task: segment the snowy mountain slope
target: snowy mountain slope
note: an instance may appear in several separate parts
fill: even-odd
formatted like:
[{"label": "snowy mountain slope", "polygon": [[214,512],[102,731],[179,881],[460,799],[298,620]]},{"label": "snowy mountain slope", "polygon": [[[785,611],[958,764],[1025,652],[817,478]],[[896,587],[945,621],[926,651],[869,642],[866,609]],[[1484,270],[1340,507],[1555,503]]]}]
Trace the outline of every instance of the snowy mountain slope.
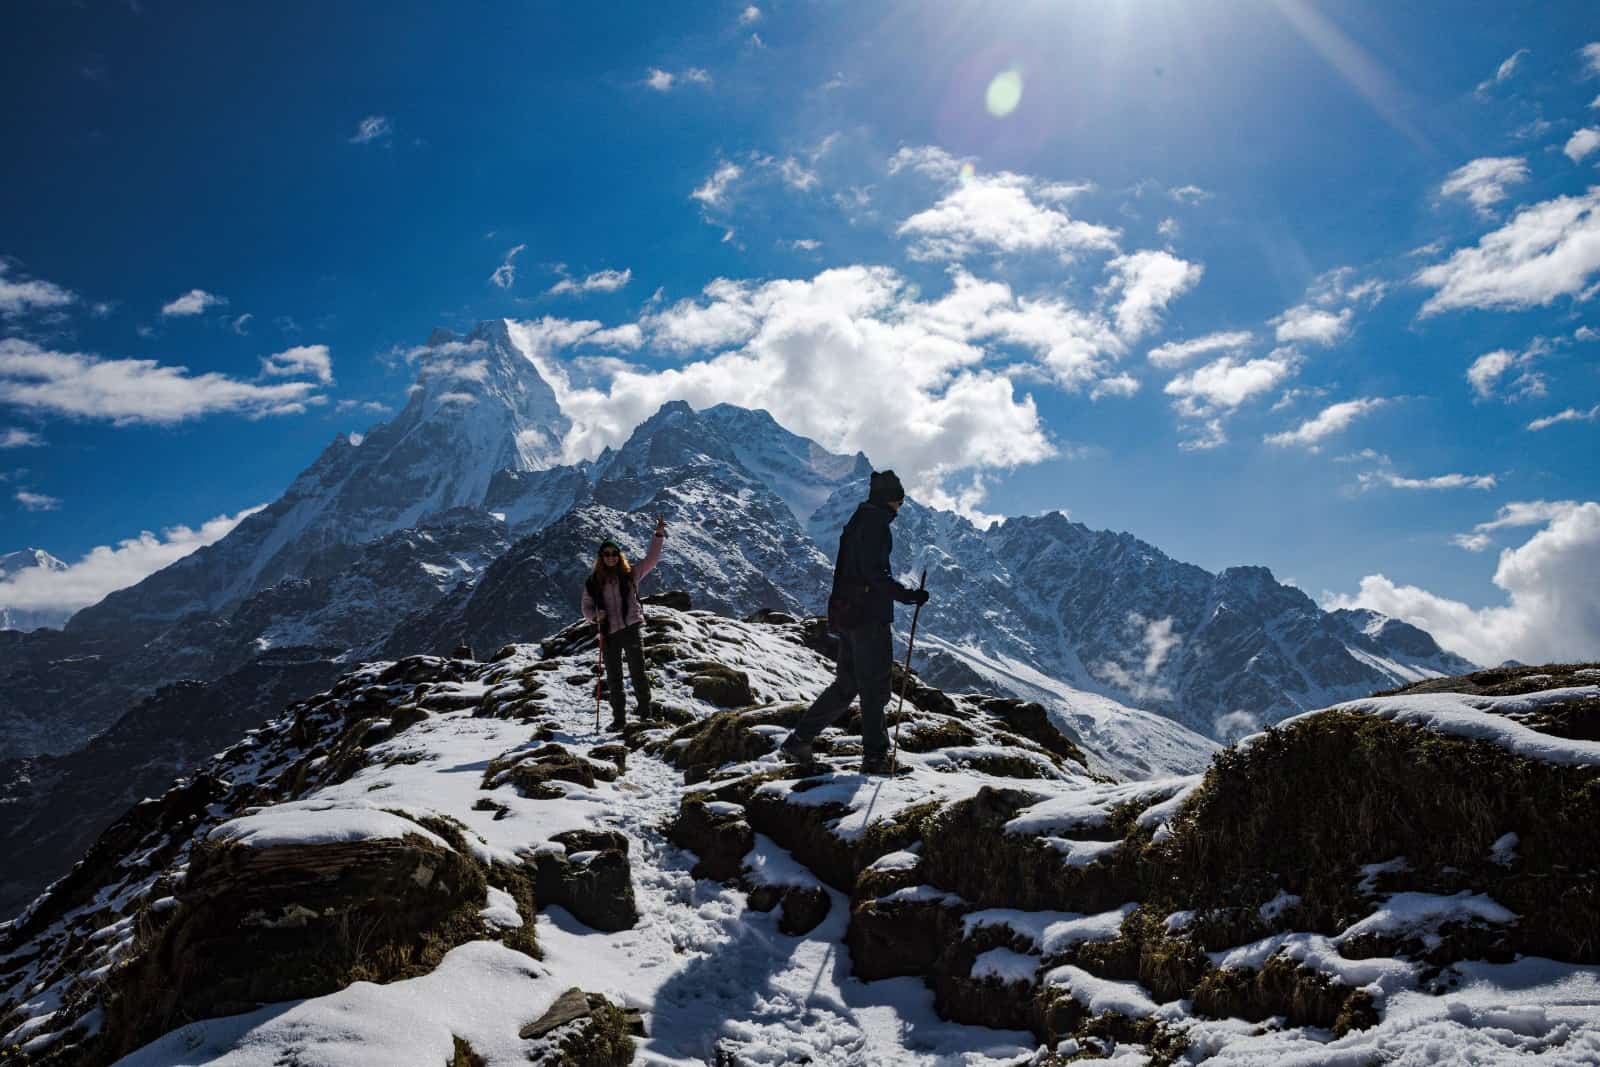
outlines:
[{"label": "snowy mountain slope", "polygon": [[[0,583],[15,578],[25,571],[40,569],[47,571],[64,571],[68,565],[43,550],[27,548],[0,555]],[[70,614],[48,609],[23,609],[0,605],[0,630],[30,630],[40,627],[61,627]]]},{"label": "snowy mountain slope", "polygon": [[[67,878],[0,931],[0,1046],[20,1067],[124,1065],[530,1064],[579,1063],[1024,1066],[1095,1054],[1130,1063],[1585,1063],[1600,1055],[1600,912],[1581,890],[1600,864],[1600,841],[1577,798],[1596,787],[1600,748],[1579,738],[1600,702],[1600,668],[1500,672],[1312,715],[1221,756],[1205,773],[1120,784],[1089,774],[1076,750],[1036,743],[1017,702],[944,694],[917,683],[902,730],[904,777],[863,778],[853,722],[825,734],[814,766],[783,767],[771,751],[831,672],[800,624],[765,625],[655,607],[649,637],[665,716],[616,735],[595,732],[587,666],[594,650],[580,627],[486,665],[421,657],[366,666],[243,739],[159,798],[134,807]],[[1502,788],[1507,773],[1547,803],[1532,807]],[[549,1012],[573,988],[570,1015]]]},{"label": "snowy mountain slope", "polygon": [[242,521],[228,536],[80,613],[68,626],[81,631],[172,620],[192,611],[227,612],[252,592],[286,577],[301,577],[308,561],[341,546],[357,546],[455,507],[481,507],[497,471],[532,471],[554,466],[568,422],[548,384],[510,342],[503,319],[482,323],[464,338],[438,330],[420,357],[418,378],[405,407],[393,421],[375,426],[364,435],[340,435],[276,502]]}]

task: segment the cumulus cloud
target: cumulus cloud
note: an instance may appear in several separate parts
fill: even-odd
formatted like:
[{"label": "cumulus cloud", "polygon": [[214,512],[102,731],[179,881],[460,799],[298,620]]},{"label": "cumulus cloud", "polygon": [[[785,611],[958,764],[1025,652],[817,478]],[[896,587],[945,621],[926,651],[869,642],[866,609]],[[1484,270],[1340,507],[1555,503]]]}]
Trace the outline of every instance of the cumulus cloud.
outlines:
[{"label": "cumulus cloud", "polygon": [[1575,163],[1580,162],[1600,146],[1600,128],[1589,127],[1577,130],[1564,145],[1563,152]]},{"label": "cumulus cloud", "polygon": [[1155,330],[1168,303],[1195,286],[1203,274],[1203,266],[1179,258],[1166,251],[1144,250],[1112,259],[1107,267],[1114,275],[1109,287],[1120,295],[1114,311],[1118,333],[1131,340]]},{"label": "cumulus cloud", "polygon": [[160,313],[165,317],[186,317],[200,314],[210,307],[227,304],[226,298],[212,294],[200,289],[193,289],[163,306]]},{"label": "cumulus cloud", "polygon": [[492,284],[502,289],[509,289],[514,285],[516,274],[515,257],[526,249],[526,244],[519,244],[510,248],[506,253],[502,263],[495,269],[488,280]]},{"label": "cumulus cloud", "polygon": [[1172,368],[1180,366],[1198,357],[1221,351],[1236,351],[1250,345],[1254,335],[1249,331],[1228,331],[1213,333],[1187,341],[1166,343],[1150,351],[1146,356],[1150,363],[1162,368]]},{"label": "cumulus cloud", "polygon": [[147,531],[114,546],[99,546],[62,571],[31,567],[0,583],[0,606],[27,611],[57,611],[65,615],[96,603],[110,593],[133,584],[194,551],[221,539],[248,516],[262,509],[263,504],[229,516],[217,516],[195,530],[181,524],[164,530],[160,536]]},{"label": "cumulus cloud", "polygon": [[1600,42],[1594,42],[1585,45],[1579,49],[1579,54],[1585,64],[1585,73],[1589,76],[1600,76]]},{"label": "cumulus cloud", "polygon": [[1540,336],[1534,339],[1525,350],[1518,352],[1507,349],[1499,349],[1477,357],[1466,372],[1467,380],[1477,398],[1481,400],[1493,399],[1500,391],[1503,381],[1512,370],[1518,372],[1512,381],[1509,393],[1518,398],[1540,397],[1547,393],[1547,385],[1544,375],[1532,368],[1537,360],[1551,350],[1551,344]]},{"label": "cumulus cloud", "polygon": [[355,132],[349,139],[350,143],[357,144],[368,144],[390,136],[394,130],[388,117],[380,115],[370,115],[361,120]]},{"label": "cumulus cloud", "polygon": [[1581,410],[1569,407],[1553,415],[1534,419],[1526,426],[1529,431],[1540,431],[1561,423],[1581,421],[1594,422],[1600,419],[1600,403],[1586,410]]},{"label": "cumulus cloud", "polygon": [[0,429],[0,450],[27,447],[40,447],[45,444],[44,440],[38,433],[14,427]]},{"label": "cumulus cloud", "polygon": [[1461,308],[1514,309],[1548,305],[1559,297],[1582,294],[1600,265],[1600,185],[1579,196],[1563,196],[1521,209],[1507,224],[1481,238],[1475,247],[1459,249],[1447,261],[1419,270],[1413,280],[1436,291],[1420,309],[1423,317]]},{"label": "cumulus cloud", "polygon": [[21,507],[31,512],[59,510],[62,501],[58,498],[25,490],[19,490],[14,493],[14,498]]},{"label": "cumulus cloud", "polygon": [[1490,214],[1493,205],[1507,197],[1507,186],[1523,183],[1530,176],[1525,161],[1519,157],[1486,157],[1473,160],[1452,172],[1440,188],[1441,196],[1464,196],[1481,214]]},{"label": "cumulus cloud", "polygon": [[0,339],[0,403],[77,417],[107,419],[119,425],[139,423],[170,424],[214,413],[237,413],[251,418],[303,412],[309,404],[324,402],[312,382],[299,382],[265,385],[233,379],[216,372],[191,374],[186,367],[163,365],[153,360],[122,359],[110,360],[87,354],[51,351],[19,338]]},{"label": "cumulus cloud", "polygon": [[909,253],[915,258],[931,260],[960,260],[979,252],[1001,254],[1048,253],[1070,262],[1075,253],[1087,250],[1115,251],[1119,230],[1071,218],[1064,210],[1039,203],[1041,187],[1055,194],[1059,187],[1009,172],[980,174],[970,164],[935,147],[900,149],[888,164],[891,175],[910,170],[935,178],[946,187],[940,199],[931,207],[910,216],[898,227],[897,234],[913,241]]},{"label": "cumulus cloud", "polygon": [[1352,309],[1344,308],[1336,312],[1301,304],[1287,310],[1272,321],[1276,328],[1275,337],[1280,344],[1304,342],[1327,346],[1333,345],[1348,333],[1353,317]]},{"label": "cumulus cloud", "polygon": [[72,303],[77,299],[76,294],[53,283],[39,279],[15,280],[7,277],[10,267],[4,260],[0,258],[0,314],[8,316],[19,314],[34,309],[61,307]]},{"label": "cumulus cloud", "polygon": [[1593,577],[1600,572],[1600,502],[1534,502],[1511,506],[1524,508],[1513,523],[1501,519],[1482,528],[1543,522],[1543,527],[1521,546],[1502,550],[1492,581],[1506,594],[1506,603],[1479,609],[1411,585],[1399,585],[1380,573],[1363,577],[1358,594],[1324,597],[1325,608],[1363,607],[1405,620],[1430,632],[1441,645],[1478,663],[1492,666],[1511,658],[1530,663],[1600,659],[1600,599],[1593,596]]},{"label": "cumulus cloud", "polygon": [[247,335],[248,331],[248,326],[254,317],[251,313],[245,313],[235,318],[231,323],[231,327],[235,333],[241,336]]},{"label": "cumulus cloud", "polygon": [[1191,205],[1210,198],[1212,194],[1198,186],[1191,184],[1168,189],[1168,194],[1174,201]]},{"label": "cumulus cloud", "polygon": [[1179,375],[1165,385],[1164,393],[1177,398],[1175,406],[1181,415],[1194,418],[1213,417],[1219,413],[1236,408],[1250,399],[1270,391],[1291,375],[1294,369],[1293,355],[1284,349],[1269,356],[1246,361],[1224,356],[1189,373]]},{"label": "cumulus cloud", "polygon": [[1388,398],[1368,397],[1332,404],[1293,430],[1266,435],[1263,441],[1278,446],[1298,445],[1317,452],[1325,439],[1344,430],[1359,417],[1389,402]]},{"label": "cumulus cloud", "polygon": [[[985,364],[995,354],[983,343],[1016,345],[1047,359],[1049,314],[1039,315],[1003,285],[963,278],[941,299],[925,300],[891,268],[857,266],[821,272],[813,278],[754,283],[719,280],[707,286],[702,299],[680,302],[640,320],[651,344],[683,354],[708,355],[662,371],[640,367],[617,371],[604,388],[577,386],[557,357],[561,350],[595,332],[555,318],[512,324],[512,337],[552,385],[574,427],[564,444],[568,460],[591,457],[608,445],[615,446],[664,402],[680,398],[699,408],[725,402],[767,410],[786,426],[833,449],[866,451],[877,463],[894,466],[923,499],[954,499],[960,492],[952,483],[982,472],[1037,462],[1055,453],[1031,396],[1019,396],[1010,378]],[[968,509],[978,501],[967,493]]]},{"label": "cumulus cloud", "polygon": [[547,291],[551,295],[582,295],[593,292],[614,292],[626,286],[631,279],[631,268],[626,268],[620,271],[608,269],[592,273],[580,280],[565,278],[558,282]]},{"label": "cumulus cloud", "polygon": [[266,376],[281,377],[310,376],[325,384],[332,383],[330,350],[327,345],[309,345],[293,347],[262,359],[262,370]]}]

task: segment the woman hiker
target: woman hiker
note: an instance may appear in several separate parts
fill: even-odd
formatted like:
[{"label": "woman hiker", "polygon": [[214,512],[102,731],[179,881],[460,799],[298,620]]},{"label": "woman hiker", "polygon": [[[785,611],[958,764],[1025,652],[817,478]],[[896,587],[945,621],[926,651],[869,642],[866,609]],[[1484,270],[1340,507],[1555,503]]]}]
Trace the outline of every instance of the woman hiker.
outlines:
[{"label": "woman hiker", "polygon": [[648,555],[636,566],[631,566],[617,543],[609,538],[602,542],[591,575],[586,579],[581,605],[584,618],[595,623],[602,637],[607,689],[613,712],[610,728],[619,732],[625,724],[625,695],[621,670],[622,657],[625,650],[636,699],[636,718],[648,715],[651,704],[651,693],[642,652],[641,635],[644,616],[636,585],[655,568],[661,556],[666,534],[665,520],[658,516]]}]

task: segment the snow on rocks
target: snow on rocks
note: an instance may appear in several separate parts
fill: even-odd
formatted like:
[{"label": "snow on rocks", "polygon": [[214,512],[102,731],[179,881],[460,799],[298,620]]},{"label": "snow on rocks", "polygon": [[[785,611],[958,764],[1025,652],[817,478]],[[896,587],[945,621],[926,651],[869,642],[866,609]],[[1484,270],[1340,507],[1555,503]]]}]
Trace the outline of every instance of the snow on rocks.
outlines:
[{"label": "snow on rocks", "polygon": [[[625,1048],[631,1010],[637,1063],[1022,1065],[1044,1048],[1109,1055],[1111,1062],[1317,1063],[1444,1062],[1468,1051],[1485,1062],[1589,1063],[1600,1044],[1600,976],[1578,947],[1561,963],[1510,947],[1562,946],[1550,916],[1501,894],[1499,885],[1558,878],[1546,832],[1496,808],[1478,825],[1431,824],[1435,844],[1376,835],[1362,855],[1250,846],[1245,815],[1309,821],[1298,809],[1251,792],[1279,780],[1315,808],[1315,828],[1338,833],[1353,807],[1328,799],[1376,756],[1336,730],[1316,753],[1328,777],[1306,776],[1295,750],[1261,740],[1223,754],[1207,774],[1113,783],[1029,732],[1050,718],[995,698],[912,687],[897,777],[861,775],[858,717],[822,734],[813,765],[785,765],[772,751],[832,673],[813,626],[780,618],[745,622],[654,606],[647,635],[659,712],[617,734],[595,729],[590,645],[578,629],[542,647],[511,645],[482,666],[420,658],[365,666],[225,753],[109,838],[76,875],[0,931],[0,1047],[28,1063],[129,1052],[128,1064],[436,1064],[470,1054],[495,1067],[551,1056],[566,1032]],[[389,923],[388,893],[407,894],[405,937],[435,949],[382,972],[349,971],[324,987],[244,986],[226,961],[295,959],[218,940],[224,912],[264,946],[311,943],[328,908]],[[176,944],[176,930],[204,933],[222,948],[217,997],[197,1021],[165,1035],[131,1027],[128,977],[154,988],[167,978],[151,945]],[[1521,693],[1488,715],[1562,745],[1568,740],[1533,728],[1555,700]],[[334,873],[331,896],[285,880],[289,857]],[[1437,723],[1344,710],[1323,722],[1369,721],[1419,736]],[[749,698],[729,709],[701,681],[740,674]],[[1588,774],[1581,762],[1552,763],[1564,776]],[[1589,846],[1569,832],[1567,863]],[[1434,853],[1451,846],[1455,873]]]}]

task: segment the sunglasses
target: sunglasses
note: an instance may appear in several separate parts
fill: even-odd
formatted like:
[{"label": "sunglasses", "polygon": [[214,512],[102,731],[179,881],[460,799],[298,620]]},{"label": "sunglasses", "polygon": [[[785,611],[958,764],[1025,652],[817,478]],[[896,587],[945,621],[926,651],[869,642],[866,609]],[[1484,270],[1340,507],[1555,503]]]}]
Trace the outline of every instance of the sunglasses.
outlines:
[{"label": "sunglasses", "polygon": [[608,550],[601,553],[601,558],[620,558],[620,553],[616,551]]}]

